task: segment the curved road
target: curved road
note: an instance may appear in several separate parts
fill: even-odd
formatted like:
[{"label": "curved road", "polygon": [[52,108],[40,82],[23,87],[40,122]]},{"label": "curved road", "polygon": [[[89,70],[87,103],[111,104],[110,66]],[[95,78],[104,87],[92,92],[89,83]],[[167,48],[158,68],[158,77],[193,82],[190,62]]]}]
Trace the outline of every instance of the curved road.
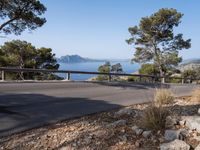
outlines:
[{"label": "curved road", "polygon": [[[42,82],[38,83],[34,82],[26,83],[5,83],[1,82],[0,85],[0,136],[7,136],[11,134],[19,132],[44,125],[49,124],[68,119],[107,110],[123,106],[151,101],[153,97],[155,89],[161,87],[158,85],[148,84],[148,85],[125,83],[102,83],[80,82]],[[196,87],[196,85],[165,85],[164,87],[172,89],[178,96],[189,95],[192,89]]]}]

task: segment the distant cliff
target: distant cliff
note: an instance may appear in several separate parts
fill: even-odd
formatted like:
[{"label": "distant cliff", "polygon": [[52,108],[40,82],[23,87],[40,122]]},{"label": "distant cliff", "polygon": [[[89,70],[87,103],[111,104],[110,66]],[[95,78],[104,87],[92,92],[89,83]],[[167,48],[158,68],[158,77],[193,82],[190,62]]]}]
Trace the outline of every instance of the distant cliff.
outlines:
[{"label": "distant cliff", "polygon": [[182,70],[180,71],[188,70],[192,70],[199,69],[200,67],[200,59],[191,59],[183,61],[183,63],[178,66],[178,69]]},{"label": "distant cliff", "polygon": [[103,62],[106,60],[101,60],[86,58],[82,57],[78,55],[65,55],[67,56],[62,56],[59,58],[57,58],[58,63],[76,63],[91,62]]}]

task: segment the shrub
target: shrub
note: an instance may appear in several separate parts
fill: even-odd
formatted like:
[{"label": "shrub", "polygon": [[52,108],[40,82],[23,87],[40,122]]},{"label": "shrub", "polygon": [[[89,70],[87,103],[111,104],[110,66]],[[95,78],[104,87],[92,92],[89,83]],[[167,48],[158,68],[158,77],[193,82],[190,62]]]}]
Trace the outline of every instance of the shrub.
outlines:
[{"label": "shrub", "polygon": [[170,91],[172,90],[164,89],[156,89],[155,97],[154,100],[156,104],[160,106],[164,104],[169,104],[173,103],[174,99],[175,99],[174,94]]},{"label": "shrub", "polygon": [[191,99],[193,102],[197,102],[200,103],[200,88],[193,90]]},{"label": "shrub", "polygon": [[133,76],[129,76],[128,79],[129,82],[139,82],[139,77]]},{"label": "shrub", "polygon": [[151,106],[147,108],[144,112],[144,115],[142,119],[142,123],[143,127],[148,129],[156,131],[158,130],[162,130],[166,128],[165,125],[167,116],[171,115],[170,114],[170,111],[168,109],[161,106],[156,106],[152,104]]}]

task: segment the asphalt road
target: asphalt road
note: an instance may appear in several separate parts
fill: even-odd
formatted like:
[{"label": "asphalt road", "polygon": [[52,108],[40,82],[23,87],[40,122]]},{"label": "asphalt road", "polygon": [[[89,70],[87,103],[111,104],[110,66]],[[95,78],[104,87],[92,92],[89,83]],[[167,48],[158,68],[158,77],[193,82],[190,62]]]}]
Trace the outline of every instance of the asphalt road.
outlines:
[{"label": "asphalt road", "polygon": [[[60,121],[82,116],[88,114],[90,114],[124,106],[132,104],[147,102],[152,100],[154,94],[155,88],[159,88],[159,85],[149,85],[121,83],[101,83],[79,82],[66,82],[36,83],[0,83],[0,136],[8,136],[8,135],[26,130],[44,125],[55,123]],[[192,89],[196,87],[196,85],[183,85],[179,86],[173,85],[166,85],[165,88],[171,88],[178,96],[189,95]]]}]

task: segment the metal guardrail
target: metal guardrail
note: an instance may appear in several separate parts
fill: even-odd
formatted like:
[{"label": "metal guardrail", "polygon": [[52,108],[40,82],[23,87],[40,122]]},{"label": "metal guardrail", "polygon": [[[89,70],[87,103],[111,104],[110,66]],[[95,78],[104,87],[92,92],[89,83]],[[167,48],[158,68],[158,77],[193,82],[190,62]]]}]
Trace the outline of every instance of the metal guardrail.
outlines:
[{"label": "metal guardrail", "polygon": [[67,80],[70,80],[71,76],[71,74],[89,74],[100,75],[104,75],[108,76],[108,80],[110,81],[112,80],[112,76],[124,76],[135,77],[139,77],[139,80],[142,81],[142,78],[149,78],[153,80],[151,81],[155,81],[157,79],[161,79],[162,82],[165,83],[165,80],[166,78],[171,79],[180,79],[182,84],[186,80],[193,80],[190,78],[172,77],[165,77],[149,75],[141,74],[134,74],[116,73],[111,73],[93,72],[82,71],[64,70],[59,70],[43,69],[39,69],[21,68],[14,68],[0,67],[2,81],[6,80],[5,79],[5,72],[18,72],[16,73],[27,72],[44,73],[66,73],[67,75]]}]

